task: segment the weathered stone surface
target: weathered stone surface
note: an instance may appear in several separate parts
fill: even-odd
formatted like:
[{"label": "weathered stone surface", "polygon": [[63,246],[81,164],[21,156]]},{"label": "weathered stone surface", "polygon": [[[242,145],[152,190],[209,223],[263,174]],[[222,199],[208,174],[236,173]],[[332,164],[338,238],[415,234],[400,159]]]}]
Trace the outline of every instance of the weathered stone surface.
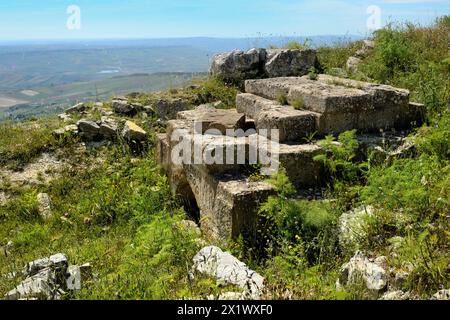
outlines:
[{"label": "weathered stone surface", "polygon": [[304,141],[304,138],[317,131],[317,120],[320,115],[314,112],[294,109],[292,106],[283,106],[275,101],[247,93],[237,95],[237,111],[243,113],[250,118],[255,119],[255,126],[257,131],[264,129],[269,133],[268,137],[270,138],[270,129],[279,129],[279,134],[278,138],[280,143],[287,142],[297,142]]},{"label": "weathered stone surface", "polygon": [[303,188],[315,187],[322,184],[322,177],[323,169],[321,164],[313,159],[316,156],[320,154],[322,150],[318,145],[310,144],[302,144],[298,145],[292,144],[279,144],[279,151],[278,155],[280,164],[286,171],[286,173],[293,185],[299,190]]},{"label": "weathered stone surface", "polygon": [[353,251],[359,249],[359,244],[361,240],[366,238],[366,233],[368,221],[368,218],[373,215],[375,211],[374,207],[370,206],[363,206],[347,212],[343,213],[339,219],[339,243],[342,248],[347,251]]},{"label": "weathered stone surface", "polygon": [[77,122],[77,125],[80,136],[84,139],[88,141],[95,141],[101,139],[100,128],[99,126],[95,121],[85,120],[84,119]]},{"label": "weathered stone surface", "polygon": [[431,300],[450,300],[450,289],[444,289],[439,291],[432,296]]},{"label": "weathered stone surface", "polygon": [[177,113],[183,111],[191,109],[188,102],[184,100],[179,98],[174,98],[176,99],[161,99],[156,102],[155,106],[155,110],[158,117],[162,119],[175,119],[177,115]]},{"label": "weathered stone surface", "polygon": [[129,141],[143,142],[143,141],[147,140],[147,132],[132,121],[126,121],[122,134],[123,138]]},{"label": "weathered stone surface", "polygon": [[69,266],[67,270],[66,287],[67,290],[80,290],[86,282],[92,278],[92,266],[88,263],[80,266],[76,265]]},{"label": "weathered stone surface", "polygon": [[211,75],[227,81],[238,81],[255,78],[261,76],[263,72],[263,67],[266,60],[266,49],[252,49],[246,52],[237,50],[227,53],[216,55],[213,59],[209,71]]},{"label": "weathered stone surface", "polygon": [[200,208],[201,228],[205,233],[213,238],[227,239],[228,238],[235,238],[244,233],[254,230],[256,221],[256,217],[259,206],[267,200],[268,196],[274,194],[273,186],[263,182],[249,182],[244,176],[234,176],[230,174],[216,175],[208,173],[201,166],[191,165],[186,165],[185,170],[187,179],[195,197],[198,207]]},{"label": "weathered stone surface", "polygon": [[269,78],[275,77],[298,76],[302,76],[307,74],[309,70],[317,65],[316,51],[311,49],[298,50],[282,49],[269,49],[267,52],[267,60],[265,64],[265,72]]},{"label": "weathered stone surface", "polygon": [[237,50],[232,52],[216,55],[213,59],[210,69],[210,74],[224,80],[236,82],[248,79],[252,79],[264,77],[297,76],[306,75],[311,68],[317,66],[317,59],[315,50],[307,49],[303,50],[279,49],[257,49],[255,48],[245,52]]},{"label": "weathered stone surface", "polygon": [[18,299],[31,300],[35,299],[42,300],[54,300],[59,299],[60,293],[59,288],[56,284],[57,280],[55,273],[55,271],[50,268],[46,268],[41,270],[32,276],[26,278],[23,282],[18,285],[12,290],[8,292],[5,296],[5,300],[20,300]]},{"label": "weathered stone surface", "polygon": [[58,129],[53,131],[52,133],[55,138],[59,139],[64,137],[78,134],[78,129],[77,125],[68,125],[63,128]]},{"label": "weathered stone surface", "polygon": [[53,270],[59,270],[64,274],[68,266],[68,260],[66,256],[62,253],[58,253],[47,258],[39,259],[31,262],[26,265],[23,272],[25,276],[32,276],[36,274],[43,269],[49,268]]},{"label": "weathered stone surface", "polygon": [[351,258],[349,262],[342,266],[340,276],[338,280],[338,286],[352,284],[356,283],[358,279],[362,279],[366,285],[367,289],[372,290],[377,293],[382,291],[386,288],[388,280],[388,275],[385,269],[378,264],[369,260],[363,253],[358,251],[353,258]]},{"label": "weathered stone surface", "polygon": [[292,107],[288,106],[278,106],[269,110],[265,110],[259,113],[255,121],[256,128],[258,132],[263,129],[267,130],[268,138],[272,138],[271,131],[273,129],[278,129],[278,140],[280,143],[287,142],[296,142],[301,141],[306,137],[316,131],[316,117],[314,113],[307,111],[296,110]]},{"label": "weathered stone surface", "polygon": [[115,113],[131,116],[133,116],[138,112],[134,105],[130,104],[127,100],[128,99],[122,99],[116,98],[112,100],[111,105]]},{"label": "weathered stone surface", "polygon": [[65,112],[68,114],[80,113],[88,110],[89,108],[89,106],[87,104],[83,103],[79,103],[67,109]]},{"label": "weathered stone surface", "polygon": [[387,292],[378,300],[409,300],[410,296],[410,293],[408,292],[404,292],[400,290],[396,290],[398,291],[393,291]]},{"label": "weathered stone surface", "polygon": [[185,120],[196,123],[196,129],[198,129],[198,133],[204,134],[206,131],[211,130],[217,131],[222,135],[226,135],[228,130],[234,131],[236,130],[245,128],[245,115],[237,112],[235,109],[226,110],[222,109],[216,109],[212,107],[205,106],[205,107],[200,106],[194,110],[179,112],[177,116],[178,119]]},{"label": "weathered stone surface", "polygon": [[46,193],[39,193],[37,196],[38,206],[39,212],[41,216],[45,219],[49,218],[51,215],[51,200],[48,194]]},{"label": "weathered stone surface", "polygon": [[72,120],[72,118],[66,113],[61,113],[63,114],[59,114],[58,117],[58,118],[64,122],[68,122]]},{"label": "weathered stone surface", "polygon": [[193,259],[193,271],[208,275],[215,278],[219,284],[228,285],[235,285],[243,289],[245,293],[248,293],[251,298],[258,299],[262,294],[264,287],[264,278],[254,271],[249,269],[246,265],[227,252],[223,252],[220,248],[213,246],[208,246],[199,251]]},{"label": "weathered stone surface", "polygon": [[[410,118],[415,116],[416,112],[413,112],[409,104],[409,91],[395,88],[390,86],[368,83],[325,75],[319,75],[316,81],[311,80],[307,77],[298,77],[276,78],[256,80],[249,80],[245,82],[246,92],[269,99],[276,100],[279,95],[285,95],[291,105],[301,100],[304,109],[322,114],[318,117],[317,128],[318,133],[322,134],[339,133],[346,130],[357,129],[364,131],[375,131],[380,129],[399,128],[406,125],[404,118],[407,117],[409,122]],[[238,103],[238,109],[241,108]]]},{"label": "weathered stone surface", "polygon": [[118,130],[118,123],[113,119],[104,116],[101,118],[100,129],[100,133],[105,139],[113,141],[117,138]]}]

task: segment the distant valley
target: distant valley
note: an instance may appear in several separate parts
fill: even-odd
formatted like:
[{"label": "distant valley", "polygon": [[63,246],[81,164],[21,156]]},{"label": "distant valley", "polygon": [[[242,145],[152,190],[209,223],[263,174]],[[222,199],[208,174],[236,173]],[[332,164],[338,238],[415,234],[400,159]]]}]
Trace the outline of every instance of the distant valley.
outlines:
[{"label": "distant valley", "polygon": [[309,42],[311,46],[330,45],[338,42],[354,40],[359,37],[354,36],[343,38],[335,36],[322,36],[309,39],[302,37],[265,37],[238,39],[198,38],[131,40],[112,40],[45,42],[0,43],[0,120],[16,120],[56,113],[79,101],[105,100],[113,96],[139,91],[156,91],[182,86],[191,81],[193,77],[205,76],[210,60],[215,54],[236,49],[245,50],[254,47],[281,46],[289,41]]}]

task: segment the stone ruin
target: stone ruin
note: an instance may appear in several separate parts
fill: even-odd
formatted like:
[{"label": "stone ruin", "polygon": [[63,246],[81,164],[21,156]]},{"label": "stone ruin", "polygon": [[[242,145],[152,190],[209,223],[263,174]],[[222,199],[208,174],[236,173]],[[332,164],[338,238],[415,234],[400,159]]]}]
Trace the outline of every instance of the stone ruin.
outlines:
[{"label": "stone ruin", "polygon": [[[157,155],[158,161],[169,178],[173,192],[186,201],[197,205],[200,212],[199,223],[204,232],[213,238],[232,238],[254,231],[259,206],[275,193],[273,186],[266,182],[249,178],[249,169],[254,162],[251,139],[269,142],[265,147],[257,147],[273,157],[285,170],[287,175],[297,190],[323,186],[327,181],[321,164],[312,159],[323,151],[319,145],[307,142],[311,136],[322,137],[331,134],[335,135],[348,130],[357,129],[360,134],[378,133],[382,130],[402,130],[418,124],[421,120],[424,105],[409,102],[409,91],[388,86],[340,78],[320,74],[313,81],[309,76],[268,78],[245,81],[245,92],[236,96],[236,109],[225,110],[217,109],[210,105],[202,105],[193,110],[179,112],[176,119],[168,122],[166,133],[157,135]],[[207,154],[213,158],[218,154],[225,159],[236,159],[240,157],[246,161],[219,164],[209,161],[195,161],[195,149]],[[174,163],[171,156],[177,152],[181,139],[189,145],[191,153],[182,155],[186,162]],[[278,137],[261,134],[266,131],[270,133],[272,129],[279,129]],[[269,147],[277,137],[277,148]],[[241,135],[229,134],[240,129]],[[259,162],[259,167],[264,168],[268,164]]]}]

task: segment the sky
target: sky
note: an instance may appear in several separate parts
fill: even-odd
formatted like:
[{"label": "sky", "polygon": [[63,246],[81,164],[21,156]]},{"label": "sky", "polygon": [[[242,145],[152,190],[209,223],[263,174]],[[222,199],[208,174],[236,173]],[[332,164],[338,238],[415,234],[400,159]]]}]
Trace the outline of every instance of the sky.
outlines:
[{"label": "sky", "polygon": [[238,37],[283,36],[344,35],[367,35],[370,31],[393,21],[409,21],[428,25],[438,17],[450,13],[450,0],[162,0],[0,0],[0,41],[56,39],[90,39],[135,38],[198,37]]}]

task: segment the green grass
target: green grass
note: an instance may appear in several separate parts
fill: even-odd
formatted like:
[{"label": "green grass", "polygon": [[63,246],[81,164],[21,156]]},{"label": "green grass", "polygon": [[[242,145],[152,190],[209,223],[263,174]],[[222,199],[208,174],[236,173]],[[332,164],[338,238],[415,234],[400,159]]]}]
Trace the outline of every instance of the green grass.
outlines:
[{"label": "green grass", "polygon": [[27,122],[22,124],[0,123],[0,165],[5,166],[6,165],[13,168],[18,168],[29,162],[35,157],[41,153],[52,149],[57,145],[57,141],[52,137],[51,132],[58,127],[59,121],[55,119],[44,119],[37,121]]}]

